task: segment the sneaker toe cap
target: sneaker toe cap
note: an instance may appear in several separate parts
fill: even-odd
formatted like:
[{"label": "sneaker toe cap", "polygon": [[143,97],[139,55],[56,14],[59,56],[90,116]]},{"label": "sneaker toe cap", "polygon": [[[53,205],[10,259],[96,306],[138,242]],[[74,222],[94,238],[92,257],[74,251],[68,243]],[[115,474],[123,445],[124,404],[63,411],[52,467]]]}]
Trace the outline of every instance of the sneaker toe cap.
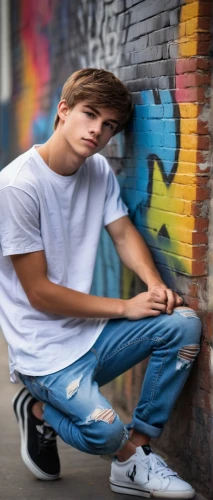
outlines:
[{"label": "sneaker toe cap", "polygon": [[187,492],[195,493],[191,485],[183,480],[177,476],[174,476],[170,478],[170,481],[167,492],[168,491],[172,491]]}]

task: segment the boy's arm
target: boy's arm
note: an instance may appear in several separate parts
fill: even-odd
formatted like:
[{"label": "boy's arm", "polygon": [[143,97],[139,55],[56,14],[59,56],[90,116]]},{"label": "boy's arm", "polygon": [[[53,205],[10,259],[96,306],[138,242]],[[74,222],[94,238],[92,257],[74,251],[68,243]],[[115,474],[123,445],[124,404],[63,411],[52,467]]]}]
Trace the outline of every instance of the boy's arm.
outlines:
[{"label": "boy's arm", "polygon": [[114,243],[117,251],[123,263],[130,269],[144,282],[145,282],[149,290],[155,291],[163,302],[167,303],[167,307],[166,312],[168,313],[172,312],[174,307],[182,304],[182,300],[177,293],[167,288],[167,287],[161,278],[152,258],[151,254],[144,240],[130,220],[128,216],[124,216],[109,224],[106,228]]},{"label": "boy's arm", "polygon": [[127,300],[99,297],[86,294],[61,286],[50,281],[47,275],[47,265],[44,251],[37,251],[25,254],[11,255],[11,259],[17,275],[32,307],[38,310],[55,314],[66,316],[88,318],[125,318],[134,320],[149,316],[158,316],[161,312],[165,312],[165,305],[156,293],[152,291],[142,293],[131,299]]}]

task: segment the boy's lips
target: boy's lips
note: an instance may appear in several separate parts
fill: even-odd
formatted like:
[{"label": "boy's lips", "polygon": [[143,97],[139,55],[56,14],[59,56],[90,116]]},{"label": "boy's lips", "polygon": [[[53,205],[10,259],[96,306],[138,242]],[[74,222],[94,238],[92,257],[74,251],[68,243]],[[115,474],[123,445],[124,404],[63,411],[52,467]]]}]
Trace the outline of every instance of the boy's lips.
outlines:
[{"label": "boy's lips", "polygon": [[98,143],[94,140],[90,138],[83,138],[83,140],[91,144],[92,146],[97,147],[98,145]]}]

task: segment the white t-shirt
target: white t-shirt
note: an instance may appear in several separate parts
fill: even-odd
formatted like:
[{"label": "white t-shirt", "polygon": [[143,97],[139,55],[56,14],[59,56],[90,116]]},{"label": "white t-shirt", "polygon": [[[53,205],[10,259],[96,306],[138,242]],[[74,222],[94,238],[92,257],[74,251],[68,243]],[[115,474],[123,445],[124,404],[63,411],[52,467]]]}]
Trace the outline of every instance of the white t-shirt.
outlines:
[{"label": "white t-shirt", "polygon": [[47,262],[49,280],[57,284],[88,294],[91,287],[98,243],[102,227],[127,214],[127,209],[120,197],[119,185],[106,159],[98,154],[86,160],[76,173],[71,176],[61,176],[50,169],[33,147],[2,170],[0,176],[0,323],[9,346],[10,372],[12,381],[17,381],[18,372],[30,375],[44,375],[63,369],[84,355],[93,345],[107,322],[105,319],[88,319],[65,317],[61,315],[38,311],[32,307],[17,277],[9,256],[44,250]]}]

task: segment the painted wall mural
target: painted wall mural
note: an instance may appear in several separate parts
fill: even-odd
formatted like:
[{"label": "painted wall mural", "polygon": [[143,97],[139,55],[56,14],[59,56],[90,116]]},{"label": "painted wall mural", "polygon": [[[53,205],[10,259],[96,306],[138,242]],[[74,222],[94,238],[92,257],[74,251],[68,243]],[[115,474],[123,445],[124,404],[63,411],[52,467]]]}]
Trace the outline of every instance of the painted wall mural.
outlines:
[{"label": "painted wall mural", "polygon": [[[122,143],[123,171],[122,192],[123,198],[129,208],[133,222],[145,238],[151,249],[156,262],[166,283],[173,288],[177,288],[177,279],[179,274],[191,277],[206,276],[206,249],[208,220],[202,216],[203,201],[208,197],[205,174],[206,169],[208,175],[208,164],[205,160],[205,146],[208,150],[208,140],[205,136],[206,124],[200,122],[198,100],[203,98],[201,84],[210,84],[210,74],[194,74],[199,67],[208,68],[208,61],[197,58],[199,27],[197,4],[193,9],[191,3],[187,2],[180,10],[179,31],[179,38],[176,43],[179,52],[179,56],[174,66],[174,75],[170,74],[170,89],[141,90],[140,104],[136,104],[133,119],[125,139]],[[134,279],[127,270],[117,265],[117,275],[121,272],[122,293],[129,297],[132,290]],[[195,294],[196,285],[188,282],[185,292],[186,300]],[[191,298],[191,305],[199,308],[199,301]],[[205,18],[205,27],[209,26]],[[194,89],[192,82],[198,86]],[[115,138],[115,145],[119,138]],[[188,32],[192,35],[187,38]]]},{"label": "painted wall mural", "polygon": [[[42,4],[36,1],[21,0],[18,6],[15,1],[11,0],[12,28],[14,36],[14,44],[13,59],[15,68],[14,79],[15,112],[17,117],[17,140],[20,151],[26,150],[33,142],[43,142],[50,136],[62,85],[71,72],[86,66],[93,66],[97,67],[104,66],[108,69],[116,68],[120,62],[119,42],[120,36],[120,20],[116,24],[116,19],[113,15],[117,9],[115,0],[106,0],[102,2],[80,0],[77,6],[67,0],[60,2],[56,0],[44,0]],[[20,64],[16,65],[19,58]]]},{"label": "painted wall mural", "polygon": [[[198,3],[194,4],[187,0],[186,5],[181,6],[180,0],[173,2],[173,10],[164,12],[163,5],[154,3],[147,12],[146,2],[136,5],[129,1],[126,10],[123,2],[112,0],[80,0],[77,6],[67,0],[61,2],[44,0],[41,5],[36,0],[16,2],[12,0],[12,22],[14,37],[14,97],[16,116],[17,141],[20,152],[28,148],[31,144],[44,142],[51,134],[57,104],[63,82],[72,71],[87,66],[103,67],[113,71],[125,81],[137,96],[133,120],[126,134],[117,135],[106,152],[115,168],[125,201],[129,208],[132,219],[151,247],[155,259],[167,283],[174,288],[179,272],[188,277],[205,274],[206,231],[207,221],[203,218],[198,218],[199,206],[194,204],[206,198],[206,192],[202,177],[196,177],[197,170],[198,148],[205,148],[205,138],[198,135],[199,99],[203,90],[202,84],[207,84],[206,75],[202,73],[204,63],[197,57],[199,29]],[[92,292],[116,297],[134,288],[130,275],[122,269],[109,237],[104,233],[101,240]],[[205,173],[206,163],[202,158],[199,162],[200,173]],[[160,45],[162,36],[165,36],[165,44]],[[203,32],[207,29],[203,23]]]}]

